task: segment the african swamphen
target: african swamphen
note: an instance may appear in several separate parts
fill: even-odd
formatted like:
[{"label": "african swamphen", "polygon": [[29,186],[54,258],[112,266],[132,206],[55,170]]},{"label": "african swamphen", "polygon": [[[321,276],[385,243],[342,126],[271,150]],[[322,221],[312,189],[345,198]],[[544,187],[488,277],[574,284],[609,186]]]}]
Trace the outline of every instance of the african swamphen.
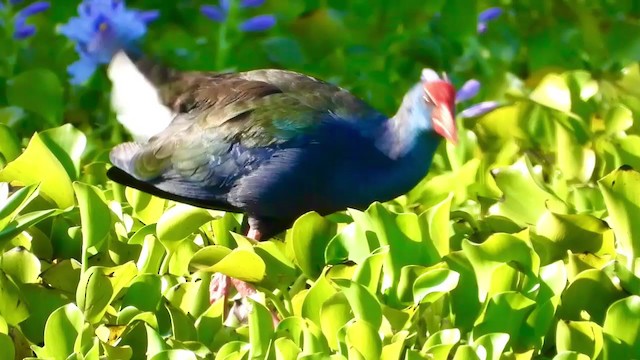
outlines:
[{"label": "african swamphen", "polygon": [[[112,180],[157,196],[200,207],[246,213],[250,227],[249,236],[255,240],[266,239],[287,229],[297,217],[309,211],[328,214],[348,208],[364,209],[374,201],[387,201],[406,193],[426,175],[441,137],[456,143],[457,135],[454,114],[455,90],[451,83],[428,71],[423,72],[423,78],[407,92],[397,113],[392,118],[382,114],[344,89],[300,73],[274,69],[220,74],[197,72],[180,73],[140,62],[137,67],[155,87],[159,98],[175,116],[166,128],[143,143],[130,142],[115,146],[110,155],[113,166],[107,173]],[[156,119],[141,118],[139,122],[152,122]]]}]

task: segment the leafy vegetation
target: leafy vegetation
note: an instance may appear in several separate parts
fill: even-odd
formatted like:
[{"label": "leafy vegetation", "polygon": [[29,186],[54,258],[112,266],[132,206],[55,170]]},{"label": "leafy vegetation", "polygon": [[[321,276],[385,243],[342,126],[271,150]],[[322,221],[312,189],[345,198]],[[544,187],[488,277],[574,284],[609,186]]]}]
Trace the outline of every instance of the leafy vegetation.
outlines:
[{"label": "leafy vegetation", "polygon": [[[106,180],[109,148],[127,137],[109,107],[109,82],[102,66],[83,84],[72,85],[66,68],[78,59],[72,43],[55,29],[76,14],[75,3],[57,1],[25,14],[20,0],[13,0],[0,5],[0,307],[0,359],[58,359],[323,359],[640,359],[640,221],[640,125],[640,8],[636,1],[499,1],[470,0],[404,1],[368,0],[295,2],[271,0],[260,6],[233,7],[215,22],[200,13],[201,1],[129,1],[127,6],[158,11],[144,38],[145,51],[180,69],[240,70],[275,66],[300,71],[338,83],[388,113],[424,67],[446,72],[458,87],[473,77],[481,83],[480,98],[501,105],[487,114],[459,118],[460,144],[440,146],[429,175],[407,195],[385,204],[374,203],[365,211],[350,210],[324,218],[312,212],[300,217],[283,238],[254,244],[241,234],[242,215],[200,209],[160,199]],[[256,283],[260,296],[244,304],[208,302],[212,271]],[[276,22],[252,24],[257,31],[247,31],[247,18],[272,13]],[[503,7],[499,16],[478,25],[478,13],[491,7]],[[247,323],[234,322],[234,311],[249,310]]]}]

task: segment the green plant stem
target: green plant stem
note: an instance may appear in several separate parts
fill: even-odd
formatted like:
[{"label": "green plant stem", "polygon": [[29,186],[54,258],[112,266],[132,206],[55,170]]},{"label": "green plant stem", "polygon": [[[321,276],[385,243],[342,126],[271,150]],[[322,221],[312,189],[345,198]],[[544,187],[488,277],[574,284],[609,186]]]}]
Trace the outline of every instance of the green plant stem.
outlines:
[{"label": "green plant stem", "polygon": [[278,297],[279,290],[274,291],[276,292],[271,292],[267,290],[264,290],[265,295],[267,299],[269,299],[274,306],[277,312],[281,314],[283,319],[284,318],[291,316],[291,312],[289,311],[285,305]]},{"label": "green plant stem", "polygon": [[216,70],[224,69],[226,65],[227,57],[228,55],[229,45],[226,38],[227,36],[227,22],[225,21],[220,24],[218,35],[218,44],[216,56]]},{"label": "green plant stem", "polygon": [[291,288],[288,293],[289,293],[289,297],[291,298],[297,294],[299,292],[303,290],[306,284],[307,279],[305,275],[301,274],[295,281],[291,287]]}]

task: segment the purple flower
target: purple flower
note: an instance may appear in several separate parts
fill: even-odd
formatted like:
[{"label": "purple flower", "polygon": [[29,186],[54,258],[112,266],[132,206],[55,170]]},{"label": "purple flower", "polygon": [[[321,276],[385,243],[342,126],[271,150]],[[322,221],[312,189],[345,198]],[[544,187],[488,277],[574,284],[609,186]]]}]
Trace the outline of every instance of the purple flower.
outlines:
[{"label": "purple flower", "polygon": [[[475,104],[459,112],[458,116],[462,118],[467,118],[480,116],[488,113],[498,108],[501,104],[495,101],[488,101]],[[477,95],[482,84],[476,79],[471,79],[464,83],[460,89],[456,93],[456,103],[460,103],[469,100]],[[433,69],[424,69],[422,73],[422,81],[426,80],[431,81],[439,79],[441,78]]]},{"label": "purple flower", "polygon": [[484,33],[487,29],[487,23],[498,18],[504,11],[499,7],[494,7],[483,11],[478,15],[478,22],[477,29],[478,33]]},{"label": "purple flower", "polygon": [[123,49],[131,49],[140,38],[146,34],[147,24],[158,18],[159,12],[155,10],[147,11],[140,11],[126,8],[123,0],[86,0],[78,6],[79,16],[71,18],[68,22],[59,28],[59,32],[67,37],[76,44],[75,49],[81,58],[67,68],[68,72],[71,76],[71,82],[75,84],[83,83],[91,77],[98,65],[109,63],[114,54]]},{"label": "purple flower", "polygon": [[[29,17],[43,12],[49,9],[51,5],[46,1],[38,1],[27,6],[16,13],[13,19],[13,26],[14,30],[13,37],[18,40],[24,39],[34,35],[36,31],[36,27],[26,22]],[[10,5],[16,5],[18,4],[23,0],[9,0]],[[4,4],[0,3],[0,10],[4,9]]]},{"label": "purple flower", "polygon": [[[258,32],[265,31],[275,26],[276,22],[275,16],[271,14],[263,14],[248,19],[239,24],[238,27],[242,32]],[[203,15],[213,21],[218,22],[223,22],[227,21],[229,10],[231,5],[230,1],[236,1],[234,0],[220,0],[218,6],[212,5],[202,5],[200,10]],[[249,8],[258,7],[264,4],[265,0],[240,0],[239,8]]]}]

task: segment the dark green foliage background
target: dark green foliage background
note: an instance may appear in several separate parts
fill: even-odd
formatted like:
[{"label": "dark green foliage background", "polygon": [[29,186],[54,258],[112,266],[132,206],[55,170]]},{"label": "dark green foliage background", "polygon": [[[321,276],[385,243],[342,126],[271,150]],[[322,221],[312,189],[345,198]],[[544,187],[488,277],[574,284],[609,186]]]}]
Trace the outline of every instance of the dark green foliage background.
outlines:
[{"label": "dark green foliage background", "polygon": [[[216,71],[279,67],[302,72],[342,85],[390,116],[423,67],[446,72],[457,87],[473,77],[483,83],[479,96],[458,106],[459,111],[479,101],[496,100],[504,106],[480,118],[458,119],[461,143],[439,147],[431,173],[410,193],[391,202],[323,218],[314,213],[303,215],[284,238],[253,245],[238,233],[243,216],[177,205],[109,182],[105,175],[110,147],[129,138],[110,111],[110,84],[103,67],[83,86],[70,86],[65,69],[78,58],[71,43],[56,32],[56,26],[76,15],[76,2],[55,0],[49,10],[28,20],[39,27],[35,37],[15,42],[8,28],[0,29],[0,359],[32,357],[56,359],[246,359],[452,359],[623,359],[640,357],[640,174],[636,170],[640,164],[640,2],[633,0],[593,1],[355,0],[298,1],[268,0],[264,6],[241,13],[242,17],[271,12],[279,18],[276,27],[264,33],[238,33],[233,19],[225,43],[219,43],[219,25],[199,14],[200,1],[127,1],[129,8],[161,10],[161,17],[152,24],[141,45],[147,54],[179,69]],[[247,324],[223,324],[223,303],[208,304],[208,283],[214,270],[256,283],[262,296],[253,303]],[[476,18],[483,9],[499,5],[505,12],[478,35]],[[274,327],[270,310],[284,320]]]}]

